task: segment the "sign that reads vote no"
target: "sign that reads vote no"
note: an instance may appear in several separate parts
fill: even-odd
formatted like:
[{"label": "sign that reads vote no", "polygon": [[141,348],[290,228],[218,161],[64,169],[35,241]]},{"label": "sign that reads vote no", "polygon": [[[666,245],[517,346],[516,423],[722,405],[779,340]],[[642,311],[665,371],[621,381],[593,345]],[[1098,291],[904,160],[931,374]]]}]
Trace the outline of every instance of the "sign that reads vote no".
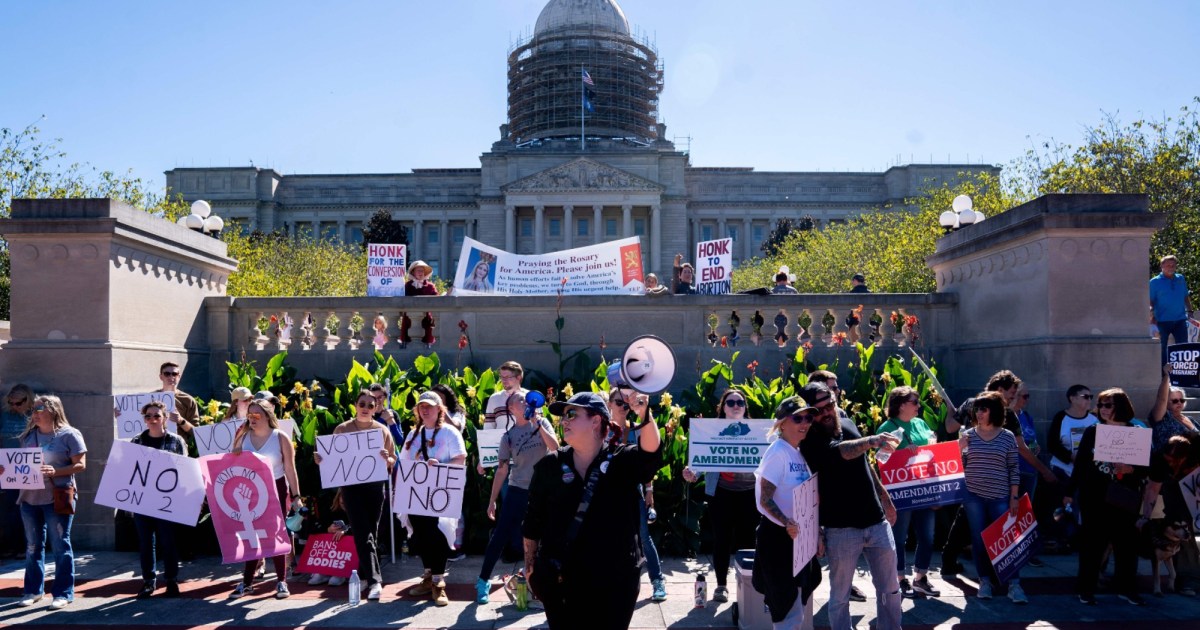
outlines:
[{"label": "sign that reads vote no", "polygon": [[[146,426],[140,410],[151,401],[161,401],[165,406],[165,411],[167,416],[176,411],[174,394],[170,392],[152,392],[150,393],[114,395],[114,413],[116,425],[117,438],[123,440],[131,439],[144,431]],[[173,433],[177,432],[176,426],[174,422],[167,421],[165,425],[167,430]]]},{"label": "sign that reads vote no", "polygon": [[365,431],[348,432],[316,437],[317,452],[321,458],[319,466],[322,485],[324,489],[388,480],[387,464],[382,454],[384,447],[383,429],[370,429]]},{"label": "sign that reads vote no", "polygon": [[44,462],[42,449],[38,448],[15,448],[13,449],[0,449],[0,463],[4,468],[3,474],[0,478],[0,489],[41,489],[45,487],[41,468]]},{"label": "sign that reads vote no", "polygon": [[403,515],[420,515],[458,519],[460,515],[466,479],[466,468],[460,465],[432,464],[422,461],[402,460],[397,463],[394,487],[393,509],[395,513]]}]

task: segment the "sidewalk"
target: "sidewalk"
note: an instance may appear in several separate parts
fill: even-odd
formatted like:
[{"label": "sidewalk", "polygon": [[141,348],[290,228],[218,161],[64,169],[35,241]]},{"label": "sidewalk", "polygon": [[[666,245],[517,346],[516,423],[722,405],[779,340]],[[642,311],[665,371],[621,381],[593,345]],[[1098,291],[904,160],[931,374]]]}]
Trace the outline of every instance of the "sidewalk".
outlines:
[{"label": "sidewalk", "polygon": [[[183,596],[178,599],[154,598],[139,601],[133,597],[140,585],[136,553],[107,552],[81,555],[77,560],[77,600],[62,611],[51,611],[48,598],[28,609],[14,604],[21,593],[23,562],[11,560],[0,567],[0,626],[18,625],[24,628],[95,626],[153,626],[165,629],[228,626],[248,628],[294,628],[305,626],[340,628],[545,628],[544,614],[517,612],[496,584],[489,605],[474,605],[473,584],[482,559],[475,555],[452,565],[448,576],[450,605],[441,609],[399,593],[418,582],[421,563],[415,558],[402,558],[396,565],[384,564],[385,587],[382,603],[365,603],[351,610],[346,604],[346,587],[310,587],[299,579],[289,583],[293,595],[287,600],[274,600],[273,576],[258,584],[252,596],[237,600],[226,599],[240,575],[240,567],[222,566],[217,558],[202,558],[181,568]],[[1080,605],[1073,592],[1076,556],[1041,556],[1046,566],[1024,570],[1022,581],[1031,603],[1020,607],[1002,596],[986,602],[975,598],[975,582],[963,576],[944,579],[932,572],[931,579],[943,594],[937,599],[904,600],[905,628],[946,627],[995,630],[1014,628],[1112,628],[1167,621],[1169,630],[1200,628],[1200,599],[1169,594],[1159,599],[1149,593],[1149,577],[1142,578],[1146,607],[1134,607],[1101,590],[1098,607]],[[663,562],[669,597],[664,603],[651,603],[649,581],[645,580],[631,628],[735,628],[731,608],[737,592],[736,578],[730,577],[731,603],[693,607],[694,562],[668,558]],[[828,574],[816,594],[816,626],[827,626]],[[853,617],[862,629],[875,619],[873,601],[851,604]],[[874,592],[868,577],[857,577],[855,583],[871,598]],[[1140,575],[1149,576],[1149,562],[1142,561]],[[715,579],[709,576],[709,595],[715,587]],[[511,566],[500,565],[497,571],[511,571]]]}]

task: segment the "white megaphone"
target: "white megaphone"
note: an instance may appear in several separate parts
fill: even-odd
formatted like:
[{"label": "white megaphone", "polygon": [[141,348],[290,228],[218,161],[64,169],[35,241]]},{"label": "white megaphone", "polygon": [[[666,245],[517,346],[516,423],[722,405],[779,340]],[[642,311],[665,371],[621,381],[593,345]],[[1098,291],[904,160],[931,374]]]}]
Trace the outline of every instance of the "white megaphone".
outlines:
[{"label": "white megaphone", "polygon": [[607,369],[607,377],[611,387],[627,387],[644,394],[656,394],[667,389],[675,373],[676,361],[673,351],[665,341],[653,335],[646,335],[634,339],[625,349],[621,358],[610,364]]}]

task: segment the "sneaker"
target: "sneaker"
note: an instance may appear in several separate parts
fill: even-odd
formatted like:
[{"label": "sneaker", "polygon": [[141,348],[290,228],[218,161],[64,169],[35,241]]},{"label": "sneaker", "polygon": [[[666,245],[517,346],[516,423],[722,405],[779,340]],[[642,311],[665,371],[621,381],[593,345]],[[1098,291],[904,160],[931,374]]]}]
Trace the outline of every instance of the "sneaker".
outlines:
[{"label": "sneaker", "polygon": [[142,586],[137,595],[137,598],[142,599],[151,597],[156,588],[156,580],[152,578],[150,579],[144,579]]},{"label": "sneaker", "polygon": [[431,598],[435,606],[440,607],[447,606],[449,603],[444,582],[439,582],[431,584]]},{"label": "sneaker", "polygon": [[490,586],[490,582],[481,578],[477,578],[475,587],[476,591],[476,604],[485,604],[489,603]]},{"label": "sneaker", "polygon": [[249,595],[252,590],[252,586],[248,585],[243,582],[239,582],[235,587],[234,591],[229,595],[229,599],[237,599]]},{"label": "sneaker", "polygon": [[1008,591],[1008,596],[1013,603],[1018,604],[1028,604],[1028,599],[1019,584],[1010,584]]},{"label": "sneaker", "polygon": [[1097,605],[1097,601],[1093,595],[1079,594],[1078,598],[1081,604],[1092,606]]},{"label": "sneaker", "polygon": [[25,595],[18,601],[18,605],[24,607],[28,607],[40,601],[44,596],[43,594],[34,594],[32,595]]},{"label": "sneaker", "polygon": [[176,598],[181,596],[181,593],[179,585],[177,582],[168,582],[165,591],[164,596],[170,598]]},{"label": "sneaker", "polygon": [[1144,606],[1145,602],[1137,593],[1129,593],[1127,594],[1119,594],[1118,598],[1134,606]]},{"label": "sneaker", "polygon": [[460,550],[454,552],[451,556],[447,558],[447,562],[457,562],[465,559],[468,556]]},{"label": "sneaker", "polygon": [[330,582],[330,576],[319,574],[312,574],[307,582],[308,585],[313,586],[321,585],[326,584]]},{"label": "sneaker", "polygon": [[912,598],[914,594],[912,586],[909,580],[905,577],[899,579],[899,590],[902,598]]},{"label": "sneaker", "polygon": [[721,603],[724,603],[728,601],[728,590],[727,586],[719,586],[715,589],[713,597],[713,601]]},{"label": "sneaker", "polygon": [[419,584],[409,589],[409,594],[417,597],[421,597],[429,594],[432,592],[434,584],[433,583],[431,574],[424,574]]},{"label": "sneaker", "polygon": [[64,597],[55,597],[52,601],[50,605],[51,608],[56,610],[65,608],[72,601]]},{"label": "sneaker", "polygon": [[929,597],[938,597],[941,595],[940,591],[932,587],[928,580],[928,576],[922,576],[912,582],[912,590],[916,593]]},{"label": "sneaker", "polygon": [[992,599],[993,595],[993,588],[991,582],[983,579],[978,589],[977,596],[979,599],[988,600]]},{"label": "sneaker", "polygon": [[652,601],[659,602],[665,601],[667,599],[667,595],[665,587],[665,583],[663,577],[656,580],[652,580],[653,591],[652,596]]},{"label": "sneaker", "polygon": [[281,580],[277,582],[277,585],[275,591],[275,599],[285,599],[290,596],[290,592],[287,586],[286,582]]},{"label": "sneaker", "polygon": [[335,576],[328,578],[328,584],[331,586],[341,586],[346,584],[347,578]]},{"label": "sneaker", "polygon": [[381,584],[377,582],[373,584],[369,587],[366,599],[369,601],[377,601],[381,599],[382,592],[382,588]]},{"label": "sneaker", "polygon": [[865,594],[856,586],[852,584],[849,597],[850,601],[861,602],[865,602],[866,598]]}]

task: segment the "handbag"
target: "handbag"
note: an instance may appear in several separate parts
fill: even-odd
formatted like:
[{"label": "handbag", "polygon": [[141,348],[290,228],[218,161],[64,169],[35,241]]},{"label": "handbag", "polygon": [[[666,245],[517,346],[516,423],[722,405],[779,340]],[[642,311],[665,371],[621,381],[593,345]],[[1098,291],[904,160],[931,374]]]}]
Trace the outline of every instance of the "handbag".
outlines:
[{"label": "handbag", "polygon": [[62,515],[71,515],[75,514],[76,500],[76,490],[74,486],[60,487],[55,486],[53,489],[53,501],[55,513]]},{"label": "handbag", "polygon": [[1105,502],[1109,505],[1118,509],[1124,512],[1133,513],[1138,513],[1142,506],[1142,493],[1137,489],[1115,482],[1108,484],[1105,495]]}]

